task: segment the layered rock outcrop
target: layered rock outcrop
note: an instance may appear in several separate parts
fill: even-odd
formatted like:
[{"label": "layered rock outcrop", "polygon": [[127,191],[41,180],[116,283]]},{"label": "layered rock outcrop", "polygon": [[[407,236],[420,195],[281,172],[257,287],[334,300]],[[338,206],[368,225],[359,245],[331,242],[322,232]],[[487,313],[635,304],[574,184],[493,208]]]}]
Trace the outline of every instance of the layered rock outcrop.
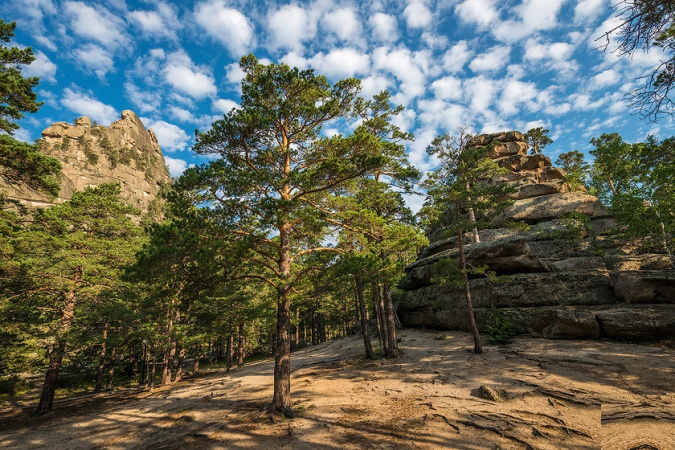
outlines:
[{"label": "layered rock outcrop", "polygon": [[[638,254],[633,244],[613,238],[609,231],[617,225],[599,200],[583,191],[573,191],[564,180],[564,170],[553,166],[549,158],[543,155],[528,155],[524,136],[516,131],[477,136],[470,145],[486,145],[497,139],[491,158],[510,172],[488,182],[506,183],[515,189],[507,197],[512,203],[494,220],[495,228],[480,231],[481,242],[466,245],[467,260],[474,266],[484,266],[504,277],[498,281],[476,278],[470,281],[474,310],[479,328],[485,330],[494,311],[500,311],[510,318],[517,332],[554,338],[654,338],[675,337],[675,273],[666,254]],[[431,281],[439,269],[437,262],[457,257],[457,236],[448,236],[447,226],[430,232],[430,245],[422,249],[417,260],[406,268],[405,289],[399,300],[399,314],[405,325],[447,329],[469,329],[463,288],[450,284],[433,285]],[[516,229],[499,227],[507,221],[520,221],[522,225]],[[473,242],[472,234],[467,234],[465,242]]]},{"label": "layered rock outcrop", "polygon": [[121,119],[112,123],[109,127],[94,125],[88,117],[81,117],[72,124],[57,122],[45,129],[39,142],[44,153],[57,159],[62,163],[61,188],[59,195],[53,199],[40,192],[33,191],[20,186],[8,186],[0,185],[0,190],[8,197],[33,207],[44,207],[65,201],[71,198],[74,191],[79,191],[91,186],[114,182],[121,184],[121,195],[129,204],[145,212],[154,208],[154,201],[162,187],[171,181],[168,173],[163,155],[154,132],[146,129],[134,112],[125,109],[122,113]]}]

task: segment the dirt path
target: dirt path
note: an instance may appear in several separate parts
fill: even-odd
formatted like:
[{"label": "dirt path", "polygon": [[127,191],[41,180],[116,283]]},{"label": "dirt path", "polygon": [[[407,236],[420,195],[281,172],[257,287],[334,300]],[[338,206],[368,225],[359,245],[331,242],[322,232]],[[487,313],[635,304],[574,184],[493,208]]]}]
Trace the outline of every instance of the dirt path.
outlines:
[{"label": "dirt path", "polygon": [[[59,403],[57,411],[44,417],[33,417],[17,408],[0,408],[0,448],[105,449],[151,448],[156,449],[237,448],[360,449],[364,448],[549,449],[650,449],[675,449],[675,352],[673,348],[589,341],[552,341],[519,337],[510,347],[487,347],[485,355],[473,356],[466,350],[472,348],[469,334],[406,330],[401,331],[403,357],[396,360],[363,360],[360,337],[340,340],[293,354],[292,389],[296,419],[272,418],[264,410],[272,395],[272,361],[256,362],[226,376],[223,370],[207,374],[155,392],[119,392],[101,397],[72,399]],[[481,396],[503,396],[505,401],[490,401]]]}]

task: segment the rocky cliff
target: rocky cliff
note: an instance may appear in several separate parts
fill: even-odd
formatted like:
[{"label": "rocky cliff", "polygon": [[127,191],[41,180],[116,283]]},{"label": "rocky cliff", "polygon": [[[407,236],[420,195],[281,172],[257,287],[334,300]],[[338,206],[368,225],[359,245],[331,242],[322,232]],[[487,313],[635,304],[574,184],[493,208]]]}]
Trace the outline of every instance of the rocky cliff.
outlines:
[{"label": "rocky cliff", "polygon": [[[514,186],[514,193],[507,195],[512,202],[495,221],[495,228],[480,231],[481,242],[469,244],[466,248],[468,261],[475,266],[487,266],[503,278],[495,282],[481,277],[470,281],[475,315],[480,329],[485,330],[495,309],[509,317],[518,332],[554,338],[658,338],[675,336],[675,273],[666,255],[638,253],[634,244],[614,239],[609,231],[617,225],[600,201],[583,190],[573,191],[564,180],[564,170],[552,166],[550,158],[542,155],[528,155],[524,136],[516,131],[477,136],[469,145],[485,145],[498,140],[491,157],[501,166],[508,169],[509,173],[489,181]],[[417,260],[406,268],[406,291],[400,298],[399,311],[402,321],[409,326],[469,330],[463,289],[449,284],[434,285],[430,282],[436,261],[457,257],[457,236],[449,236],[442,227],[430,233],[430,245],[421,251]],[[521,222],[519,229],[501,228],[498,224],[507,220]],[[466,234],[466,242],[473,242],[472,235]]]},{"label": "rocky cliff", "polygon": [[59,160],[62,165],[61,190],[57,198],[51,199],[42,193],[16,186],[10,187],[0,185],[0,190],[9,197],[33,207],[44,207],[70,199],[74,191],[105,183],[115,182],[121,185],[122,197],[133,206],[146,213],[154,208],[154,200],[163,186],[171,181],[156,136],[152,130],[146,130],[140,119],[131,110],[124,110],[121,119],[113,123],[109,127],[94,125],[88,117],[81,117],[72,124],[61,122],[54,123],[43,131],[39,144],[44,153]]}]

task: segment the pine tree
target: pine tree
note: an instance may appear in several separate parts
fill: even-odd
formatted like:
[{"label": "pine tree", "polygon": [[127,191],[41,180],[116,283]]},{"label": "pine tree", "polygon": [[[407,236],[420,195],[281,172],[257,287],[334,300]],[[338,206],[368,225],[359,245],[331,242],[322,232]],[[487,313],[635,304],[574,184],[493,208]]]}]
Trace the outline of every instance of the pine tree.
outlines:
[{"label": "pine tree", "polygon": [[[21,66],[31,64],[35,59],[31,48],[8,47],[3,44],[0,48],[0,180],[9,185],[26,186],[33,189],[42,190],[53,196],[57,196],[59,189],[58,175],[61,167],[58,161],[42,154],[37,146],[24,143],[12,138],[12,133],[20,127],[15,121],[21,119],[25,112],[36,112],[43,103],[38,101],[33,89],[37,86],[39,78],[35,77],[24,78],[21,73]],[[0,20],[0,42],[8,43],[13,38],[16,22],[10,23]]]},{"label": "pine tree", "polygon": [[528,144],[530,145],[532,154],[540,154],[544,149],[546,147],[554,141],[548,136],[549,130],[542,127],[537,127],[529,130],[525,133],[525,137]]},{"label": "pine tree", "polygon": [[135,252],[141,247],[142,231],[127,216],[139,212],[125,204],[119,199],[120,186],[112,184],[106,184],[74,193],[71,200],[48,209],[38,210],[33,224],[14,233],[10,242],[14,251],[15,265],[15,276],[3,282],[4,290],[15,293],[12,300],[18,309],[36,309],[40,311],[31,318],[41,324],[39,328],[47,331],[41,337],[48,350],[48,366],[37,412],[44,413],[52,409],[57,380],[67,348],[73,342],[75,322],[80,308],[86,302],[92,302],[104,295],[109,295],[119,281],[124,266],[132,261]]},{"label": "pine tree", "polygon": [[[199,134],[195,148],[198,153],[219,155],[219,160],[187,172],[184,183],[192,184],[196,192],[202,192],[204,201],[213,205],[213,212],[232,229],[232,233],[249,251],[248,261],[257,267],[255,271],[241,273],[240,278],[264,280],[277,292],[277,323],[275,355],[273,410],[291,414],[290,379],[290,353],[291,295],[296,285],[308,270],[304,263],[315,252],[336,252],[333,247],[321,244],[332,228],[339,228],[343,225],[333,217],[331,199],[342,194],[347,186],[355,180],[386,171],[394,166],[391,161],[399,156],[400,150],[363,123],[349,136],[336,135],[329,138],[321,137],[322,126],[331,121],[349,117],[353,112],[360,86],[357,79],[340,80],[332,86],[321,76],[284,65],[262,65],[250,54],[239,63],[246,75],[242,83],[241,108],[230,112],[214,124],[210,131]],[[390,113],[376,120],[388,122]],[[381,103],[388,103],[389,95],[384,94]]]},{"label": "pine tree", "polygon": [[610,206],[610,211],[621,225],[617,232],[626,237],[639,238],[645,247],[666,253],[675,268],[675,186],[672,181],[675,177],[675,138],[671,137],[660,141],[650,135],[644,143],[626,143],[618,133],[611,133],[590,140],[595,147],[591,152],[595,159],[591,172],[592,184],[598,195]]}]

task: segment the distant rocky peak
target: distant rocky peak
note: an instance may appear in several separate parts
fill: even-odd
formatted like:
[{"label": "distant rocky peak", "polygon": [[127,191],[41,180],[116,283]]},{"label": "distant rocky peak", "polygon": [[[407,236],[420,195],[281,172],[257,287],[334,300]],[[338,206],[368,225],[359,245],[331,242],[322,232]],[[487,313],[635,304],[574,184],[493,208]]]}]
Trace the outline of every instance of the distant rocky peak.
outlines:
[{"label": "distant rocky peak", "polygon": [[120,184],[122,197],[130,204],[144,212],[153,209],[153,204],[163,186],[171,182],[162,152],[155,133],[147,128],[132,110],[123,110],[121,118],[107,127],[93,123],[89,117],[83,116],[75,120],[73,124],[65,122],[57,122],[44,129],[39,144],[44,153],[59,160],[62,164],[61,191],[56,199],[50,199],[42,193],[19,187],[0,186],[0,190],[11,198],[17,199],[30,206],[43,207],[69,200],[75,190],[79,191],[89,187],[112,182]]}]

